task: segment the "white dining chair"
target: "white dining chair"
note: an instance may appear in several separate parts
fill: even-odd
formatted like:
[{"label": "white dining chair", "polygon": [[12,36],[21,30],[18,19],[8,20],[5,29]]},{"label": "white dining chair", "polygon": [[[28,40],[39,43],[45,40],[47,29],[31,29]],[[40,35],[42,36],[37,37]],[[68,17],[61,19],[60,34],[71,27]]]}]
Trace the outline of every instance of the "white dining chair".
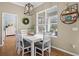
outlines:
[{"label": "white dining chair", "polygon": [[18,34],[20,33],[16,30],[15,29],[15,33],[16,41],[16,49],[18,56],[20,53],[19,54],[20,43],[20,39]]},{"label": "white dining chair", "polygon": [[[51,48],[51,44],[50,37],[50,33],[44,33],[43,36],[43,41],[37,42],[35,44],[35,57],[37,53],[38,54],[44,56],[44,53],[45,51],[49,53],[50,56]],[[42,52],[41,53],[39,52],[38,51],[38,50]]]},{"label": "white dining chair", "polygon": [[23,34],[27,35],[27,31],[25,29],[21,29],[23,30],[20,30],[21,34]]},{"label": "white dining chair", "polygon": [[[23,38],[25,37],[23,36],[28,36],[27,31],[25,29],[21,29],[23,30],[20,30],[20,32]],[[32,42],[28,40],[27,40],[30,44]]]},{"label": "white dining chair", "polygon": [[20,47],[22,52],[22,56],[23,56],[28,53],[31,52],[31,43],[28,41],[26,40],[28,39],[23,37],[24,34],[20,34],[19,37],[21,38],[20,41]]}]

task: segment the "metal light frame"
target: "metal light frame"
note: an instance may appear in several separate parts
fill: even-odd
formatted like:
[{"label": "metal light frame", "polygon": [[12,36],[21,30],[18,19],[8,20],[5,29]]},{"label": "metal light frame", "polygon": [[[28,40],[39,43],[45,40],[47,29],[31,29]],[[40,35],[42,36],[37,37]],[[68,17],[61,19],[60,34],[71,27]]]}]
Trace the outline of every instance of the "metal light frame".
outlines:
[{"label": "metal light frame", "polygon": [[33,5],[31,3],[27,3],[25,6],[24,10],[24,14],[26,15],[30,15],[28,16],[32,15]]}]

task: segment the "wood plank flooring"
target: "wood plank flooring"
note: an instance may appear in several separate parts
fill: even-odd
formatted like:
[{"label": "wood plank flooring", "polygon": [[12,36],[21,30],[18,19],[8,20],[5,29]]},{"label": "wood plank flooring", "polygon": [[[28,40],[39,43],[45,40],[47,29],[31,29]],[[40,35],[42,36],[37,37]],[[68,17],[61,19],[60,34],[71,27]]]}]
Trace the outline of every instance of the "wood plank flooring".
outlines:
[{"label": "wood plank flooring", "polygon": [[[6,37],[5,43],[3,47],[0,47],[0,56],[17,56],[16,49],[16,40],[15,36],[10,36]],[[71,55],[60,51],[55,49],[52,49],[51,54],[51,56],[71,56]]]},{"label": "wood plank flooring", "polygon": [[16,44],[16,40],[15,36],[8,36],[10,37],[6,37],[6,39],[4,43],[4,46],[0,48],[0,55],[5,56],[16,56],[17,55],[16,51],[16,47],[15,42]]}]

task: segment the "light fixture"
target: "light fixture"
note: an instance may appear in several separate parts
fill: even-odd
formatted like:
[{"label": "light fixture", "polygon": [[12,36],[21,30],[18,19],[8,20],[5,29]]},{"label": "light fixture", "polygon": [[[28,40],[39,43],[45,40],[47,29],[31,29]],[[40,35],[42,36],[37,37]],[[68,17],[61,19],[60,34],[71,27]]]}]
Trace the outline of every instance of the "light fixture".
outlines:
[{"label": "light fixture", "polygon": [[24,14],[27,15],[31,16],[32,15],[33,5],[31,3],[27,3],[25,6],[24,10]]}]

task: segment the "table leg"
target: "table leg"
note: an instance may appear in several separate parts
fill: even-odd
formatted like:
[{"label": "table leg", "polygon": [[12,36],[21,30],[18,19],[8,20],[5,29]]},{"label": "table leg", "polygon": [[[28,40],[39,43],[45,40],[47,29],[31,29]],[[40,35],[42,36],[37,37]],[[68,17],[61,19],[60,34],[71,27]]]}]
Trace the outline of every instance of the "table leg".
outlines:
[{"label": "table leg", "polygon": [[31,56],[34,56],[34,42],[32,42],[31,45]]}]

